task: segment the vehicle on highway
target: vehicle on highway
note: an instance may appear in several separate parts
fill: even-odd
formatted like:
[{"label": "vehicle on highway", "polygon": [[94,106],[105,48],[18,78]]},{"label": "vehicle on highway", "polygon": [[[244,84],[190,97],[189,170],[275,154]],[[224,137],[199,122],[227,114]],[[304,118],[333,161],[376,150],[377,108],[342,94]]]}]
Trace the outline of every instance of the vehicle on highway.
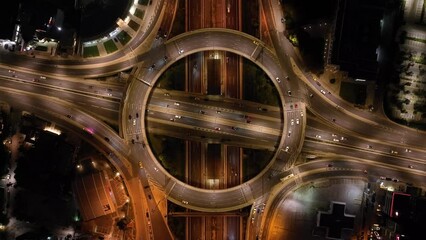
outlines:
[{"label": "vehicle on highway", "polygon": [[286,146],[285,150],[283,151],[288,152],[289,152],[289,146]]},{"label": "vehicle on highway", "polygon": [[292,94],[290,90],[287,92],[289,96],[292,96]]},{"label": "vehicle on highway", "polygon": [[339,142],[339,139],[333,138],[334,143],[335,142]]},{"label": "vehicle on highway", "polygon": [[321,89],[320,92],[324,95],[327,93],[325,91]]},{"label": "vehicle on highway", "polygon": [[238,128],[233,126],[231,127],[233,131],[234,129],[235,131],[239,129]]},{"label": "vehicle on highway", "polygon": [[175,118],[180,119],[181,119],[181,116],[179,115],[175,115]]},{"label": "vehicle on highway", "polygon": [[321,135],[317,135],[314,137],[321,139]]},{"label": "vehicle on highway", "polygon": [[136,127],[136,119],[133,119],[133,123],[132,121],[134,127],[135,125]]},{"label": "vehicle on highway", "polygon": [[219,128],[221,127],[215,127],[214,129],[218,131],[222,130]]},{"label": "vehicle on highway", "polygon": [[288,132],[288,137],[290,137],[292,132],[290,129]]},{"label": "vehicle on highway", "polygon": [[291,119],[291,125],[294,125],[294,119]]},{"label": "vehicle on highway", "polygon": [[396,155],[398,154],[398,152],[394,150],[391,150],[390,153]]},{"label": "vehicle on highway", "polygon": [[299,119],[296,119],[296,124],[299,125],[300,123]]},{"label": "vehicle on highway", "polygon": [[44,76],[40,76],[40,79],[46,79],[46,77]]},{"label": "vehicle on highway", "polygon": [[143,165],[141,161],[138,162],[139,168],[141,168],[142,170],[143,166]]},{"label": "vehicle on highway", "polygon": [[175,107],[176,106],[179,106],[181,104],[178,102],[174,102]]},{"label": "vehicle on highway", "polygon": [[413,165],[408,165],[409,168],[412,169],[414,168]]},{"label": "vehicle on highway", "polygon": [[279,84],[281,82],[279,78],[280,77],[276,77],[276,80]]}]

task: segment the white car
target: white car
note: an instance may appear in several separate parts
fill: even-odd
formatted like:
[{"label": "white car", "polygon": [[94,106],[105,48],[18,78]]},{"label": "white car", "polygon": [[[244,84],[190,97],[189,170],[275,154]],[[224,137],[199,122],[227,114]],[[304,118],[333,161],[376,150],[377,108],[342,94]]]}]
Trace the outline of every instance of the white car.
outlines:
[{"label": "white car", "polygon": [[181,116],[179,115],[175,115],[175,118],[180,119],[181,119]]},{"label": "white car", "polygon": [[300,124],[300,123],[299,119],[296,119],[296,124]]},{"label": "white car", "polygon": [[294,119],[291,119],[291,125],[294,125]]},{"label": "white car", "polygon": [[136,124],[136,119],[133,119],[133,126],[137,125]]},{"label": "white car", "polygon": [[288,152],[289,152],[289,146],[286,146],[285,150],[283,151]]},{"label": "white car", "polygon": [[181,104],[179,102],[175,102],[174,105],[179,106]]},{"label": "white car", "polygon": [[325,91],[321,89],[320,92],[325,95],[326,95],[326,92]]}]

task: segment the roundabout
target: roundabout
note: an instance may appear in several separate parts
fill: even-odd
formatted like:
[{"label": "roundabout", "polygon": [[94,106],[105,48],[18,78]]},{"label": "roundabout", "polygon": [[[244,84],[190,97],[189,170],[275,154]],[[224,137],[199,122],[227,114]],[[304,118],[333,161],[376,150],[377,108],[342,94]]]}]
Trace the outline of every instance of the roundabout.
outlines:
[{"label": "roundabout", "polygon": [[[129,86],[123,106],[121,122],[126,141],[130,142],[137,138],[145,144],[132,144],[132,152],[137,152],[138,160],[143,163],[144,169],[152,180],[163,189],[169,200],[179,205],[195,210],[216,212],[234,210],[250,205],[279,181],[283,169],[289,168],[298,154],[303,140],[302,134],[305,121],[301,116],[301,123],[291,138],[286,138],[284,133],[279,142],[273,159],[264,170],[251,180],[235,187],[221,190],[209,190],[194,187],[180,181],[167,172],[156,159],[147,142],[145,121],[147,102],[151,92],[159,76],[171,65],[176,61],[193,53],[209,50],[221,50],[235,53],[252,61],[262,69],[270,79],[286,79],[273,52],[257,39],[237,31],[222,29],[204,29],[183,34],[169,40],[162,46],[156,47],[164,49],[163,51],[154,51],[150,60],[138,66],[139,70]],[[284,81],[276,81],[274,83],[278,91],[283,105],[284,132],[288,132],[292,124],[288,119],[294,118],[293,115],[306,116],[304,106],[301,102],[285,93],[289,91]],[[137,113],[141,118],[135,123],[128,121],[127,116],[136,116]],[[297,109],[291,107],[298,103]],[[167,56],[167,61],[164,61],[164,56]],[[149,68],[155,64],[155,69]]]}]

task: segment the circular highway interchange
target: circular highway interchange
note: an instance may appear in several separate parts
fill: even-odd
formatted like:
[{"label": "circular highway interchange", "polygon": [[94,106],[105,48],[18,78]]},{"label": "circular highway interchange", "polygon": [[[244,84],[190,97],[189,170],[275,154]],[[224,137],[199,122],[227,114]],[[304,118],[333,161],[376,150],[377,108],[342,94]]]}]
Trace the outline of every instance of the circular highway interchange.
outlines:
[{"label": "circular highway interchange", "polygon": [[[148,142],[146,134],[145,120],[147,102],[158,78],[167,68],[180,59],[197,52],[209,50],[221,50],[235,53],[253,61],[267,74],[270,79],[285,79],[286,75],[281,69],[275,54],[260,41],[253,37],[237,31],[222,29],[204,29],[180,35],[167,41],[164,45],[164,50],[156,51],[157,55],[152,54],[150,61],[144,63],[139,67],[140,71],[132,81],[127,91],[121,118],[126,140],[130,142],[137,135],[141,135],[144,142]],[[283,167],[297,157],[303,138],[299,136],[288,140],[283,133],[274,158],[263,171],[254,178],[236,187],[220,190],[212,190],[197,188],[180,181],[168,173],[156,159],[148,144],[141,148],[135,144],[132,151],[138,151],[138,155],[146,171],[161,187],[172,202],[195,210],[206,211],[227,211],[241,208],[251,204],[278,181],[283,174],[276,174],[276,169],[284,171]],[[283,105],[294,100],[289,100],[286,94],[288,87],[280,81],[273,81],[278,90]],[[128,125],[127,116],[135,116],[137,112],[141,116],[135,125]],[[303,116],[304,104],[299,104],[300,108],[294,111]],[[286,126],[290,123],[284,115],[284,132],[288,131]],[[149,69],[154,63],[156,67],[156,71]],[[287,114],[292,113],[292,109],[282,111]],[[302,121],[301,128],[305,125],[302,117]],[[167,56],[168,61],[164,61],[164,56]]]}]

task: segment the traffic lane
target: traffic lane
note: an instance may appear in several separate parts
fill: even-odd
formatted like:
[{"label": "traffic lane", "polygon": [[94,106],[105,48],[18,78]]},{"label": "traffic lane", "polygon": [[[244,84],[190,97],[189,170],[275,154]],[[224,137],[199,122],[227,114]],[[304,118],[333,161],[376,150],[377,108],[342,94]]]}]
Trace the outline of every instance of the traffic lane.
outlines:
[{"label": "traffic lane", "polygon": [[341,127],[371,139],[380,139],[380,140],[394,143],[399,144],[403,143],[407,145],[411,145],[415,147],[425,148],[425,142],[420,140],[424,138],[424,132],[419,132],[413,133],[414,130],[403,129],[402,131],[398,131],[398,129],[391,128],[390,126],[371,122],[366,122],[361,119],[358,119],[351,116],[347,116],[346,112],[341,110],[342,109],[331,106],[322,99],[316,99],[315,101],[311,101],[311,108],[315,109],[314,115],[315,114],[323,115],[318,112],[328,112],[327,116],[323,116],[323,118]]},{"label": "traffic lane", "polygon": [[188,31],[194,30],[202,28],[203,24],[202,18],[203,14],[202,13],[204,9],[202,7],[203,1],[195,0],[187,0],[186,15],[187,13],[186,19],[188,20],[187,25]]},{"label": "traffic lane", "polygon": [[203,188],[204,184],[203,183],[203,174],[204,170],[202,169],[203,163],[202,164],[203,158],[201,149],[202,147],[201,142],[190,141],[188,142],[189,146],[188,163],[187,165],[189,170],[188,183],[193,186],[201,188]]},{"label": "traffic lane", "polygon": [[233,126],[231,126],[225,122],[220,121],[220,119],[216,118],[209,117],[199,118],[183,117],[177,118],[175,114],[159,112],[150,111],[150,114],[148,118],[148,126],[154,122],[161,123],[164,125],[168,125],[189,129],[199,129],[207,131],[212,132],[218,133],[222,135],[232,136],[244,138],[255,138],[260,140],[269,141],[275,142],[281,138],[281,132],[274,131],[270,131],[262,126],[252,125],[248,125],[237,129]]},{"label": "traffic lane", "polygon": [[35,74],[17,70],[13,70],[9,68],[0,68],[0,73],[7,79],[11,81],[15,81],[17,83],[31,83],[48,86],[49,87],[62,89],[75,92],[79,92],[87,94],[92,94],[96,93],[96,95],[108,96],[112,98],[116,98],[121,99],[124,88],[124,84],[119,83],[109,84],[106,82],[102,82],[98,80],[92,79],[66,78],[66,79],[55,76],[51,76]]},{"label": "traffic lane", "polygon": [[226,174],[227,182],[227,186],[228,188],[236,186],[240,184],[241,183],[240,179],[241,175],[240,163],[241,155],[241,148],[233,146],[225,146],[227,149],[226,154],[227,152],[226,159],[226,170],[227,176]]},{"label": "traffic lane", "polygon": [[[115,123],[118,121],[118,106],[117,102],[107,101],[104,99],[94,97],[70,92],[62,91],[55,89],[51,89],[31,84],[20,84],[18,91],[33,92],[32,96],[36,96],[36,94],[44,97],[48,96],[48,100],[51,102],[58,100],[63,100],[68,101],[74,103],[68,103],[74,107],[79,107],[83,111],[93,113],[105,120]],[[5,81],[0,81],[0,86],[4,89],[0,91],[1,92],[17,92],[16,85],[13,85],[13,82]],[[73,114],[69,111],[63,116],[67,116],[68,118],[72,118]],[[28,101],[28,97],[23,97],[22,101]],[[39,99],[36,99],[34,105],[38,103]],[[6,87],[10,85],[10,89]]]},{"label": "traffic lane", "polygon": [[239,1],[235,0],[228,0],[225,2],[226,6],[226,22],[225,26],[228,30],[229,29],[239,30],[239,20],[240,22],[239,16],[239,12],[241,12],[241,7],[240,9]]},{"label": "traffic lane", "polygon": [[[177,101],[169,99],[163,100],[157,97],[152,97],[148,107],[150,111],[154,109],[161,109],[162,111],[175,112],[177,116],[188,117],[196,117],[194,114],[199,118],[211,117],[235,121],[235,124],[242,126],[246,123],[249,123],[253,125],[260,125],[275,129],[280,130],[282,125],[281,119],[262,115],[265,112],[260,110],[258,114],[250,114],[245,112],[239,111],[235,111],[231,109],[219,108],[213,107],[209,105],[210,101],[202,103],[203,105],[190,102]],[[154,106],[157,106],[161,108],[155,108]],[[186,115],[185,112],[191,113]]]},{"label": "traffic lane", "polygon": [[173,100],[179,102],[181,101],[189,104],[200,105],[206,105],[215,107],[219,108],[229,109],[230,112],[243,112],[250,113],[254,114],[261,113],[261,115],[268,116],[274,118],[282,118],[282,106],[272,106],[250,101],[246,100],[242,100],[237,98],[233,98],[220,96],[206,95],[194,94],[181,91],[176,91],[168,90],[160,88],[156,88],[151,92],[152,99],[156,99],[156,101],[161,101],[165,99],[172,101]]},{"label": "traffic lane", "polygon": [[227,97],[239,99],[243,90],[239,87],[243,85],[238,83],[240,83],[239,64],[240,59],[238,55],[229,52],[225,52],[225,61],[224,61],[226,69],[226,78],[225,85],[226,83],[225,91],[226,89],[225,96]]},{"label": "traffic lane", "polygon": [[411,147],[403,144],[399,144],[397,145],[383,141],[379,141],[374,139],[368,139],[361,135],[348,133],[342,133],[331,126],[319,121],[310,118],[308,129],[307,127],[306,137],[316,138],[318,140],[331,141],[348,145],[362,149],[383,154],[387,154],[396,155],[407,158],[416,159],[420,162],[425,154],[425,150]]},{"label": "traffic lane", "polygon": [[207,141],[211,141],[239,146],[250,146],[254,143],[253,147],[258,148],[263,148],[263,147],[275,149],[281,138],[281,136],[277,136],[256,132],[249,130],[233,130],[229,126],[227,130],[225,125],[217,125],[207,126],[198,120],[182,122],[166,120],[158,121],[148,118],[147,128],[149,133],[157,133],[168,134],[175,137],[191,140],[198,139],[203,142]]},{"label": "traffic lane", "polygon": [[[407,171],[415,173],[421,173],[426,171],[426,164],[420,160],[414,160],[409,158],[405,158],[401,156],[388,154],[384,154],[380,152],[372,151],[364,149],[360,149],[349,145],[337,144],[307,139],[306,139],[304,143],[304,151],[312,151],[315,149],[321,149],[321,151],[328,153],[339,154],[343,156],[353,157],[358,159],[361,158],[371,164],[384,164]],[[415,168],[410,168],[409,165],[415,166]]]}]

